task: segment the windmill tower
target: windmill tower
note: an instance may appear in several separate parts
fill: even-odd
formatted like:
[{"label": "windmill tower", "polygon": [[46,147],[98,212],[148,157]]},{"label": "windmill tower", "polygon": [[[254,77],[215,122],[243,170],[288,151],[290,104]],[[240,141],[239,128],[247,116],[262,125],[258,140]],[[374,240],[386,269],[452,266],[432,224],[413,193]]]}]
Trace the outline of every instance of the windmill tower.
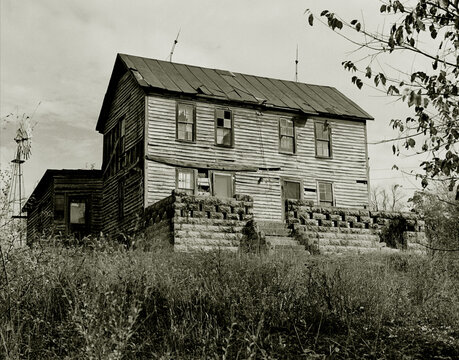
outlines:
[{"label": "windmill tower", "polygon": [[[12,177],[8,195],[8,199],[9,211],[13,219],[23,219],[28,217],[22,214],[22,208],[25,203],[25,191],[24,184],[23,165],[26,160],[28,160],[31,154],[31,141],[32,137],[31,133],[30,120],[28,116],[24,117],[19,121],[19,127],[16,132],[16,135],[14,139],[17,145],[14,159],[12,161]],[[22,234],[20,234],[20,245],[22,245]]]}]

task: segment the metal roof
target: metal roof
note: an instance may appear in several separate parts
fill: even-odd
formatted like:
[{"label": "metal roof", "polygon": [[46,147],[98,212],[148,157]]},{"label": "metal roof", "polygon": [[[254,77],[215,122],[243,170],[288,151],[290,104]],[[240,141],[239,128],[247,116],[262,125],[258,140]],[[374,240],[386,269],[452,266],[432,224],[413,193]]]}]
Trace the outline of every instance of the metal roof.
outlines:
[{"label": "metal roof", "polygon": [[293,110],[312,115],[329,115],[369,120],[374,118],[334,87],[315,85],[231,72],[231,71],[206,68],[123,54],[117,55],[133,73],[141,86],[153,90],[160,90],[193,95],[198,95],[217,99],[254,104],[262,104],[281,109]]}]

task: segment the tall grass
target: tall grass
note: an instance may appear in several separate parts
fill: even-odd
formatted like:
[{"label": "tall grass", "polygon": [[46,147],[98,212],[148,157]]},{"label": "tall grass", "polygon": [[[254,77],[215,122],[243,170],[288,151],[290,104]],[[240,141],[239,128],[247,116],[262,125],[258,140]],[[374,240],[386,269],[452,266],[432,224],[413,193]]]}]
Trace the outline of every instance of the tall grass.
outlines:
[{"label": "tall grass", "polygon": [[403,254],[330,257],[254,256],[221,252],[183,254],[164,251],[148,252],[106,246],[99,249],[53,246],[28,250],[18,250],[10,255],[6,264],[9,281],[0,283],[0,356],[7,358],[116,359],[222,358],[227,359],[324,358],[459,358],[459,266],[425,257]]}]

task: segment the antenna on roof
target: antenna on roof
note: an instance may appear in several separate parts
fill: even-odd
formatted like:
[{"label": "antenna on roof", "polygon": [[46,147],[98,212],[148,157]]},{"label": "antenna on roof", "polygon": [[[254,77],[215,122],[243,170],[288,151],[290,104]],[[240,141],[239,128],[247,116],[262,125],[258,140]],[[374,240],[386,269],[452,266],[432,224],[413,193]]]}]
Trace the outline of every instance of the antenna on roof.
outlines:
[{"label": "antenna on roof", "polygon": [[171,51],[169,55],[169,62],[172,62],[172,57],[176,46],[178,42],[178,39],[180,34],[181,28],[180,28],[172,46]]},{"label": "antenna on roof", "polygon": [[298,45],[297,43],[296,51],[295,68],[295,82],[298,82],[298,64],[299,60],[298,59]]}]

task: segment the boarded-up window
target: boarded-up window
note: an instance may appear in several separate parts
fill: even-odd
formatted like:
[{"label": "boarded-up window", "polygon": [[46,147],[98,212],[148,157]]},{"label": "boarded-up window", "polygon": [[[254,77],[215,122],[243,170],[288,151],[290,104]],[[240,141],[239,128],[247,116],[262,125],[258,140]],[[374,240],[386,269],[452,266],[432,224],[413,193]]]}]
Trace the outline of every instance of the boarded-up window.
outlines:
[{"label": "boarded-up window", "polygon": [[293,120],[289,119],[281,118],[279,122],[279,144],[281,152],[291,153],[295,153],[295,137],[294,124]]},{"label": "boarded-up window", "polygon": [[301,184],[300,182],[290,181],[285,181],[284,179],[284,198],[287,199],[297,200],[301,199]]},{"label": "boarded-up window", "polygon": [[230,110],[216,109],[216,119],[215,128],[216,144],[219,145],[230,147],[233,145],[233,122],[232,111]]},{"label": "boarded-up window", "polygon": [[194,106],[190,104],[186,104],[178,103],[177,105],[176,122],[176,138],[179,140],[187,141],[191,142],[195,141],[195,117],[194,113],[195,111]]},{"label": "boarded-up window", "polygon": [[214,196],[215,196],[223,198],[232,198],[233,196],[233,178],[232,174],[222,174],[214,173],[214,182],[213,186],[214,192]]},{"label": "boarded-up window", "polygon": [[315,122],[315,134],[316,152],[316,156],[321,157],[331,157],[331,134],[329,125],[324,122]]},{"label": "boarded-up window", "polygon": [[85,224],[86,222],[86,202],[82,200],[77,201],[75,200],[70,202],[70,224]]},{"label": "boarded-up window", "polygon": [[61,223],[64,222],[65,210],[65,199],[63,194],[56,194],[54,197],[54,220]]},{"label": "boarded-up window", "polygon": [[326,182],[318,182],[319,192],[319,201],[320,205],[329,206],[333,206],[333,188],[332,183]]},{"label": "boarded-up window", "polygon": [[176,175],[177,177],[177,190],[185,192],[189,194],[194,194],[195,185],[194,182],[194,170],[192,169],[177,169]]}]

